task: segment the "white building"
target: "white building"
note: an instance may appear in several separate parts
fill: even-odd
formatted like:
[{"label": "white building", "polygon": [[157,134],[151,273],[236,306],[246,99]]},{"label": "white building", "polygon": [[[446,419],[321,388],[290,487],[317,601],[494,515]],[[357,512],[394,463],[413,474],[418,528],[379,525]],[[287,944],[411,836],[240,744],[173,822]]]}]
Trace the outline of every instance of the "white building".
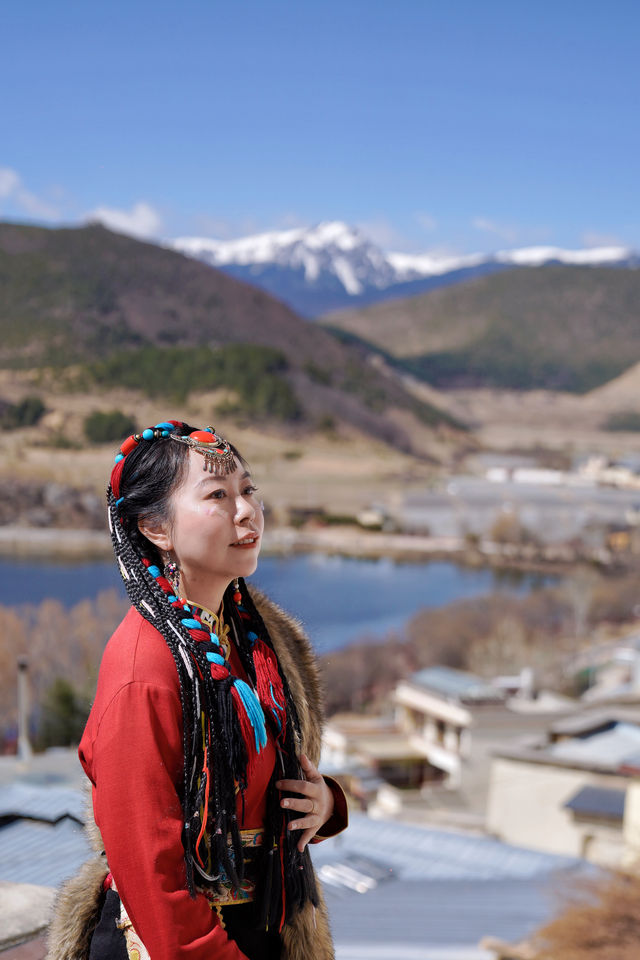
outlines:
[{"label": "white building", "polygon": [[583,857],[597,863],[613,867],[619,866],[640,855],[640,717],[637,712],[616,710],[607,713],[598,711],[566,719],[551,726],[545,741],[496,753],[492,761],[487,814],[487,831],[506,842],[564,855]]}]

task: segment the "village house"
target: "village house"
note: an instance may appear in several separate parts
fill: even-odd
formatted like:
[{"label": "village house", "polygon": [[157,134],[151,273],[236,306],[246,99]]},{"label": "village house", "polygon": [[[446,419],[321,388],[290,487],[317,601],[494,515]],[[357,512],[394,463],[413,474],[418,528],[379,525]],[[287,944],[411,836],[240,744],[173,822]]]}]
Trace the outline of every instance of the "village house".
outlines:
[{"label": "village house", "polygon": [[392,696],[392,713],[385,717],[345,714],[334,716],[326,726],[323,743],[322,769],[339,777],[350,792],[359,799],[363,807],[367,807],[386,785],[402,790],[424,790],[434,786],[454,791],[460,787],[462,766],[471,749],[470,729],[473,722],[472,707],[490,704],[504,704],[506,692],[472,674],[442,666],[424,669],[399,682]]},{"label": "village house", "polygon": [[604,866],[617,867],[636,860],[640,855],[640,710],[613,708],[574,715],[552,724],[545,739],[516,748],[496,751],[492,759],[486,821],[487,831],[506,842],[558,854],[582,857]]}]

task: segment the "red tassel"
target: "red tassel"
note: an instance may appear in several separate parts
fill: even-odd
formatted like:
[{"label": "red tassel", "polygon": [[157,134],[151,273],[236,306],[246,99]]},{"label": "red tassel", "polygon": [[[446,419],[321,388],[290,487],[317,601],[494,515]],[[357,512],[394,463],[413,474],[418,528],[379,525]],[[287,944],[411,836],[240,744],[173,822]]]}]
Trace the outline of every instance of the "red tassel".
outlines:
[{"label": "red tassel", "polygon": [[[253,648],[253,658],[256,674],[256,685],[259,698],[266,713],[275,713],[281,721],[281,733],[285,732],[286,716],[284,692],[281,678],[276,665],[272,651],[262,640],[257,640]],[[279,703],[279,708],[274,702],[273,698]]]}]

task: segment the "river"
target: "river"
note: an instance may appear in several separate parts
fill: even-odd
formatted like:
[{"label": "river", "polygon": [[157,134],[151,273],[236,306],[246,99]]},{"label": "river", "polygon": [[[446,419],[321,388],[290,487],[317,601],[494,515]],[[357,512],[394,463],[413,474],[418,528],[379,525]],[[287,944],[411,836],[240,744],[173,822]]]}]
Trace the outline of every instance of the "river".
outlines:
[{"label": "river", "polygon": [[[302,620],[318,652],[327,652],[364,637],[381,639],[391,630],[399,631],[411,616],[421,608],[434,607],[497,590],[522,593],[557,581],[558,577],[536,573],[519,573],[462,567],[450,562],[398,563],[388,559],[367,560],[320,554],[308,554],[283,557],[264,557],[251,580],[290,612]],[[0,561],[0,603],[11,606],[37,602],[54,596],[67,607],[94,596],[102,590],[112,588],[125,592],[114,564],[110,562],[89,562],[77,564]]]}]

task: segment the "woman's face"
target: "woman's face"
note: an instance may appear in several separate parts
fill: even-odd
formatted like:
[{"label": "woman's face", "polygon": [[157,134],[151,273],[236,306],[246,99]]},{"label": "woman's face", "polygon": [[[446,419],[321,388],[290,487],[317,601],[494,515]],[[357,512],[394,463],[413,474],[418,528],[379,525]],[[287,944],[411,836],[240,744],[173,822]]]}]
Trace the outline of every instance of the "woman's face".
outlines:
[{"label": "woman's face", "polygon": [[224,588],[236,577],[245,577],[253,573],[256,569],[264,523],[261,503],[250,475],[236,458],[237,469],[226,477],[217,477],[203,469],[203,457],[190,449],[188,469],[183,481],[171,497],[172,518],[169,526],[170,550],[181,567],[181,594],[192,599],[214,590]]}]

